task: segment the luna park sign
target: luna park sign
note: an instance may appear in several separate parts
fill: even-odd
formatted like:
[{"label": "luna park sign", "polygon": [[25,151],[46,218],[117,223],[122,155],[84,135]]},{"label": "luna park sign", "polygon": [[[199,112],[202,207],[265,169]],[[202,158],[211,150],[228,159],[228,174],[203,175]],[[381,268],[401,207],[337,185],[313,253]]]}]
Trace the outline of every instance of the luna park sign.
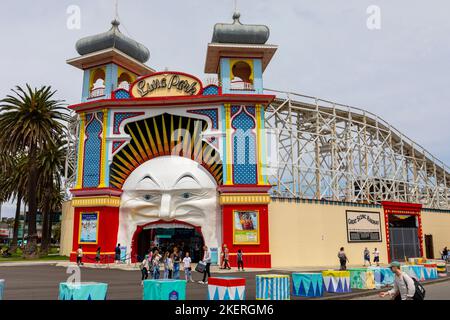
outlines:
[{"label": "luna park sign", "polygon": [[137,80],[132,86],[130,91],[133,97],[141,98],[152,97],[191,96],[200,94],[202,90],[202,85],[199,79],[186,74],[174,72],[165,72],[150,75],[146,77]]}]

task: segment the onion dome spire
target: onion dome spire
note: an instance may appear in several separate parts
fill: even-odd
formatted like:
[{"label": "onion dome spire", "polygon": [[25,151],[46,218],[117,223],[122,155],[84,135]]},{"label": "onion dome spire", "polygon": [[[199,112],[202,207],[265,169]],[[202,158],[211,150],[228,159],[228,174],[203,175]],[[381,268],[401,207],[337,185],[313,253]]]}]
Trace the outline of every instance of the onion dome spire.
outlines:
[{"label": "onion dome spire", "polygon": [[213,36],[212,41],[214,43],[224,43],[247,44],[265,44],[270,36],[270,31],[268,27],[264,25],[248,25],[240,23],[240,13],[236,10],[233,15],[233,23],[229,24],[223,23],[219,23],[214,26]]},{"label": "onion dome spire", "polygon": [[142,63],[144,63],[149,60],[150,54],[148,48],[136,41],[122,34],[119,29],[120,21],[116,18],[111,22],[112,26],[109,31],[99,34],[83,38],[77,41],[76,46],[76,50],[80,55],[84,55],[103,50],[114,48],[124,53]]}]

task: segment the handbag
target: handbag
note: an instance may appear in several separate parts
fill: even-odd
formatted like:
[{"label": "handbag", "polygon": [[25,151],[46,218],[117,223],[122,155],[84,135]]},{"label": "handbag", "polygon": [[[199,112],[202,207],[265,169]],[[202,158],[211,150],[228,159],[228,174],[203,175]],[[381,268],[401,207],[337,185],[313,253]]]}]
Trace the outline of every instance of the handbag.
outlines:
[{"label": "handbag", "polygon": [[200,261],[197,265],[195,269],[195,271],[199,272],[200,273],[204,273],[204,272],[206,268],[206,263],[202,261]]}]

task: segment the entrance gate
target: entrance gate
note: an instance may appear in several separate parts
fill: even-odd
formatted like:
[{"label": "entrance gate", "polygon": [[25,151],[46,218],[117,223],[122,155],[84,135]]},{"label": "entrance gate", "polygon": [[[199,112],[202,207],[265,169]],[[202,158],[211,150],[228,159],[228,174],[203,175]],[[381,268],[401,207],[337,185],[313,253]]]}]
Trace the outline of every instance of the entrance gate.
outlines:
[{"label": "entrance gate", "polygon": [[422,206],[421,204],[417,204],[390,202],[382,202],[384,213],[386,232],[386,237],[388,257],[388,261],[390,262],[394,260],[403,260],[406,258],[423,256],[422,231],[421,216],[420,214]]},{"label": "entrance gate", "polygon": [[413,257],[419,257],[421,254],[420,249],[420,245],[418,239],[418,229],[414,228],[390,227],[389,231],[390,235],[391,245],[391,260],[402,260],[406,258]]}]

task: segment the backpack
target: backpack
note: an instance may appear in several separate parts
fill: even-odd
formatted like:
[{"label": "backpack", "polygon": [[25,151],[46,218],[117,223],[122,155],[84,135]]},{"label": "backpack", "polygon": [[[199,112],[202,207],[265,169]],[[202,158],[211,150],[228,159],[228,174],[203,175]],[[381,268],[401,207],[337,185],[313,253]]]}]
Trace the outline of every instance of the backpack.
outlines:
[{"label": "backpack", "polygon": [[[426,291],[422,285],[418,282],[418,280],[413,277],[412,278],[413,282],[414,280],[415,289],[415,293],[412,299],[415,300],[424,300]],[[408,289],[408,287],[407,283],[404,278],[403,279],[405,284]]]}]

